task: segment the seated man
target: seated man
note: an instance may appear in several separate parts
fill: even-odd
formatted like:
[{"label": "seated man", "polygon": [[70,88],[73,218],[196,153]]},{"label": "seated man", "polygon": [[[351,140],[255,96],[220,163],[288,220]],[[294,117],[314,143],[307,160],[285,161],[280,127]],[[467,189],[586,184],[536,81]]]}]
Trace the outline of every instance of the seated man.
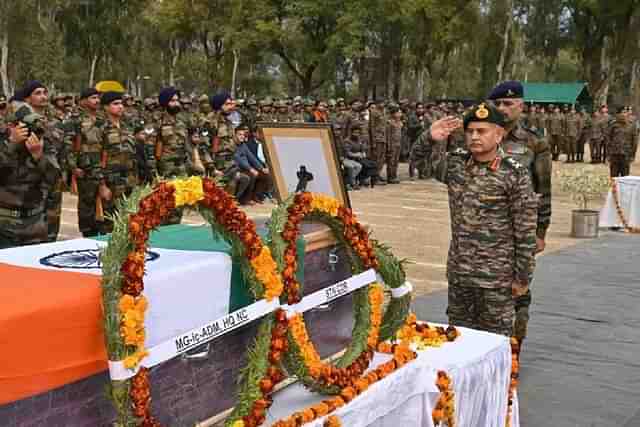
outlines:
[{"label": "seated man", "polygon": [[375,179],[377,172],[376,162],[367,158],[367,146],[362,142],[361,135],[361,131],[360,127],[352,127],[350,137],[344,141],[343,146],[344,155],[342,160],[344,166],[347,171],[349,181],[346,185],[352,185],[354,189],[358,189],[360,184],[365,185],[372,184]]},{"label": "seated man", "polygon": [[240,124],[235,130],[235,134],[234,139],[237,145],[234,157],[234,165],[238,168],[239,174],[249,177],[249,184],[244,188],[238,187],[236,193],[236,198],[241,205],[260,203],[264,200],[257,197],[260,194],[266,193],[270,191],[272,184],[271,176],[268,169],[263,162],[258,159],[252,152],[247,144],[248,134],[248,129],[246,125]]}]

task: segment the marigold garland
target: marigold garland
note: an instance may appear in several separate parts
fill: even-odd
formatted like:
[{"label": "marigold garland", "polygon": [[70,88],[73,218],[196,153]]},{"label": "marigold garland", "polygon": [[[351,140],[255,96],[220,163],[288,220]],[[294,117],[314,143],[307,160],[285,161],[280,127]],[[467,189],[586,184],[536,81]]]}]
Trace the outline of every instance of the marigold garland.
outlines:
[{"label": "marigold garland", "polygon": [[[106,318],[105,323],[108,332],[111,316],[108,310],[117,310],[119,319],[118,334],[106,333],[111,360],[121,360],[127,369],[136,369],[147,354],[144,344],[146,336],[144,323],[148,302],[142,294],[144,287],[145,259],[149,234],[164,221],[176,207],[199,207],[205,216],[209,211],[212,215],[210,222],[230,241],[242,260],[246,260],[249,267],[248,280],[255,297],[271,300],[280,296],[284,287],[269,248],[265,246],[257,233],[255,224],[238,207],[234,199],[212,181],[198,177],[184,178],[158,184],[150,194],[144,195],[149,189],[139,190],[136,197],[140,197],[137,206],[126,206],[119,211],[136,212],[128,215],[118,214],[110,243],[115,240],[114,247],[123,248],[110,250],[104,265],[103,280]],[[132,415],[139,419],[139,426],[160,426],[150,413],[150,395],[148,371],[142,367],[129,381],[124,381],[125,387],[114,387],[113,395],[123,425],[129,425],[126,402],[120,390],[128,390]],[[122,259],[119,270],[121,281],[113,274],[112,265]],[[260,406],[261,402],[254,402],[254,420],[260,420]],[[286,343],[285,332],[280,330],[275,346]],[[279,375],[272,374],[268,381],[277,383],[276,379],[284,376],[278,369]],[[274,346],[269,357],[280,359]],[[266,378],[262,385],[267,395],[270,390]],[[105,300],[117,297],[117,305]],[[119,256],[124,249],[126,256]],[[113,290],[114,283],[119,288]]]},{"label": "marigold garland", "polygon": [[446,423],[450,427],[455,427],[455,395],[452,386],[451,378],[443,371],[438,371],[437,376],[436,385],[440,393],[438,400],[435,407],[432,412],[432,416],[434,425],[438,425],[441,423]]},{"label": "marigold garland", "polygon": [[519,380],[519,365],[520,343],[518,339],[514,337],[510,338],[510,343],[512,355],[512,364],[510,384],[509,388],[508,397],[508,406],[506,423],[506,427],[510,427],[513,413],[513,401],[517,388]]},{"label": "marigold garland", "polygon": [[[399,329],[396,335],[396,340],[400,343],[407,345],[414,344],[418,350],[423,350],[429,347],[438,347],[447,342],[453,342],[460,336],[460,332],[455,326],[450,325],[446,328],[439,326],[434,327],[425,322],[418,322],[415,313],[410,313],[407,317],[405,324]],[[383,351],[391,346],[391,343],[382,342],[377,350]]]},{"label": "marigold garland", "polygon": [[622,209],[619,198],[619,192],[617,182],[612,177],[610,180],[611,186],[611,190],[617,214],[624,228],[627,232],[636,234],[640,232],[640,227],[635,227],[630,225]]}]

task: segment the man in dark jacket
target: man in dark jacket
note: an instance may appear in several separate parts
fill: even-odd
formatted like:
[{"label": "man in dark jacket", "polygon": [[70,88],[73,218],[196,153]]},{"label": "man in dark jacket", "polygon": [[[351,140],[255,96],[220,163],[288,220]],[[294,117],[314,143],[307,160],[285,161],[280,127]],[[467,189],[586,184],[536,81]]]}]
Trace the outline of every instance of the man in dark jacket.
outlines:
[{"label": "man in dark jacket", "polygon": [[256,196],[264,193],[269,192],[272,185],[272,180],[268,168],[253,153],[247,143],[249,131],[247,125],[241,124],[235,130],[235,140],[237,147],[234,156],[234,163],[241,175],[248,177],[248,185],[237,187],[235,196],[241,205],[260,203],[263,201]]}]

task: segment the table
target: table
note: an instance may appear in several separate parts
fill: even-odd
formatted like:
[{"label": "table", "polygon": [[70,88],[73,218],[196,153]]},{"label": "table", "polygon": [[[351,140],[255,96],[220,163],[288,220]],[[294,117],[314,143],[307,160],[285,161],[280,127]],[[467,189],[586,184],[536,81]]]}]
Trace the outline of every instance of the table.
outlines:
[{"label": "table", "polygon": [[[418,352],[418,358],[389,376],[373,384],[366,392],[335,412],[345,427],[434,427],[431,414],[439,395],[435,383],[438,370],[444,370],[452,378],[455,395],[457,425],[467,427],[505,427],[508,394],[511,370],[511,350],[508,338],[488,333],[460,327],[462,334],[455,342],[446,344],[439,348],[431,348]],[[307,391],[301,384],[295,384],[276,393],[273,406],[269,409],[266,426],[270,426],[279,419],[323,400],[323,396]],[[377,353],[372,363],[372,369],[388,360],[390,356]],[[517,396],[514,400],[512,426],[519,427]],[[322,427],[325,418],[320,418],[304,427]]]},{"label": "table", "polygon": [[[614,178],[618,185],[618,192],[619,202],[626,219],[632,227],[640,227],[640,176],[628,176],[624,177]],[[604,228],[611,227],[623,227],[618,214],[612,193],[610,189],[604,206],[600,212],[599,226]]]}]

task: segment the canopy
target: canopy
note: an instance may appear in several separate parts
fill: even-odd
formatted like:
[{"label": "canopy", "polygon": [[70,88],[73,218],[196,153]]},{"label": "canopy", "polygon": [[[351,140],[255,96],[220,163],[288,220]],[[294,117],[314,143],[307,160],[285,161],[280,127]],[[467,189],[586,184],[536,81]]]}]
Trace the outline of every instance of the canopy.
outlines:
[{"label": "canopy", "polygon": [[587,83],[583,82],[563,83],[528,83],[523,83],[524,91],[524,98],[526,102],[563,104],[589,104],[593,101],[587,87]]}]

